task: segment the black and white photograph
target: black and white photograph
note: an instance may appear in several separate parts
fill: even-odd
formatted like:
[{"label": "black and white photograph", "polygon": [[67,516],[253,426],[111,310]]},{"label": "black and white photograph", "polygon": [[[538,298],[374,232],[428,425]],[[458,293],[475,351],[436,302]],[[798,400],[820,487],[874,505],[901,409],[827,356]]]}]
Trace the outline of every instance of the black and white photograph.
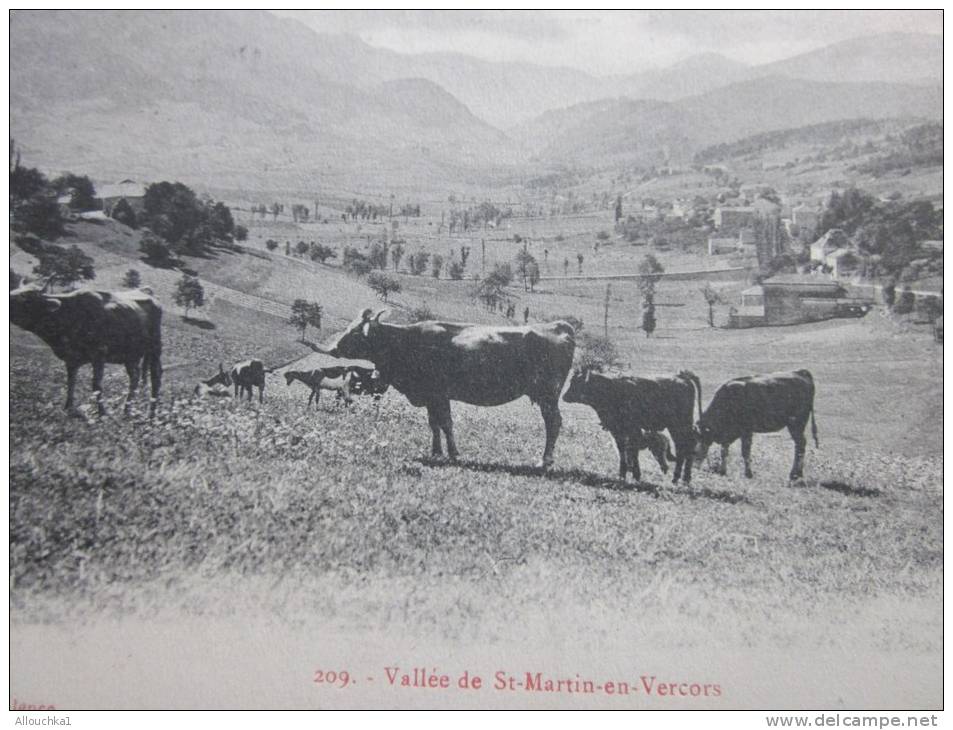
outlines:
[{"label": "black and white photograph", "polygon": [[935,725],[943,695],[943,10],[9,10],[9,691],[12,723],[84,710],[756,710],[759,726],[788,726],[799,712],[819,727],[896,711],[905,727]]}]

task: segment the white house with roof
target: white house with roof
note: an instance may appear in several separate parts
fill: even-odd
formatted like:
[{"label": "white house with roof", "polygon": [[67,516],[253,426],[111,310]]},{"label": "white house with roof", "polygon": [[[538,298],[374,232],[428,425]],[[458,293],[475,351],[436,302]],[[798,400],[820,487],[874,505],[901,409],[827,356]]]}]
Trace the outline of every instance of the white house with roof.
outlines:
[{"label": "white house with roof", "polygon": [[850,242],[846,234],[840,229],[831,229],[822,236],[810,246],[810,253],[811,261],[816,262],[826,263],[827,256],[838,249],[850,248]]},{"label": "white house with roof", "polygon": [[110,216],[114,206],[121,200],[125,199],[137,213],[141,210],[145,193],[145,185],[130,179],[125,179],[116,183],[97,186],[95,200],[102,205],[103,212]]}]

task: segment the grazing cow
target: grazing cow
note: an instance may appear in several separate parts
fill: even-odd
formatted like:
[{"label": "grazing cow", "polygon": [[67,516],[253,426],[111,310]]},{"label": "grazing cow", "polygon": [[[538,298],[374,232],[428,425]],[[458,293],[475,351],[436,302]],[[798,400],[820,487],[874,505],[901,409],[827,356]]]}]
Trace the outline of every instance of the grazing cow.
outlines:
[{"label": "grazing cow", "polygon": [[155,414],[161,381],[161,330],[162,308],[153,297],[142,291],[107,292],[82,289],[65,294],[47,294],[33,284],[10,291],[10,318],[12,323],[39,336],[67,366],[67,389],[66,410],[73,412],[76,375],[81,366],[91,363],[93,371],[93,388],[99,414],[105,413],[102,397],[102,381],[105,363],[124,364],[129,378],[129,389],[124,408],[128,414],[131,399],[138,388],[141,375],[148,373],[151,384],[150,416]]},{"label": "grazing cow", "polygon": [[729,447],[737,439],[741,439],[746,478],[752,477],[750,458],[753,434],[772,432],[787,428],[795,444],[795,453],[790,480],[802,478],[806,439],[804,433],[809,417],[815,444],[819,445],[814,417],[814,402],[815,388],[812,374],[806,368],[796,371],[741,377],[729,381],[720,386],[708,407],[701,416],[696,427],[698,442],[697,461],[704,460],[711,444],[716,442],[721,445],[722,459],[719,472],[725,475]]},{"label": "grazing cow", "polygon": [[701,388],[697,376],[685,370],[674,377],[656,377],[650,378],[621,375],[610,375],[586,369],[574,373],[563,399],[567,402],[587,404],[595,410],[604,429],[608,430],[616,442],[620,458],[619,475],[624,481],[629,470],[637,481],[641,478],[638,456],[639,448],[650,447],[666,473],[665,458],[668,454],[667,444],[644,433],[668,430],[675,445],[675,466],[673,483],[677,483],[682,476],[685,484],[690,484],[694,438],[693,425],[696,391],[700,410]]},{"label": "grazing cow", "polygon": [[261,361],[253,359],[235,364],[229,372],[229,376],[234,386],[234,395],[240,399],[247,392],[249,402],[252,398],[253,387],[257,387],[259,391],[259,402],[263,402],[263,392],[265,385],[265,368]]},{"label": "grazing cow", "polygon": [[193,394],[197,396],[207,395],[211,396],[228,397],[230,393],[228,389],[232,384],[232,380],[228,372],[224,370],[222,363],[220,363],[218,373],[210,378],[199,382],[194,389]]},{"label": "grazing cow", "polygon": [[445,434],[448,457],[456,460],[458,453],[454,437],[450,403],[454,400],[481,406],[499,405],[527,396],[540,407],[546,430],[546,441],[541,463],[545,469],[552,465],[554,448],[560,430],[559,395],[572,363],[575,345],[573,327],[562,321],[524,327],[499,327],[436,321],[427,321],[406,325],[382,323],[380,319],[385,310],[374,313],[368,308],[339,336],[330,350],[314,349],[333,356],[368,360],[374,363],[384,382],[389,383],[415,406],[427,408],[432,436],[432,456],[442,456],[441,431]]},{"label": "grazing cow", "polygon": [[320,397],[320,390],[335,391],[339,400],[347,404],[351,403],[350,394],[350,378],[345,368],[333,367],[329,368],[317,369],[307,371],[285,371],[286,382],[289,387],[296,380],[306,385],[310,388],[308,407],[310,407],[313,400],[317,408]]}]

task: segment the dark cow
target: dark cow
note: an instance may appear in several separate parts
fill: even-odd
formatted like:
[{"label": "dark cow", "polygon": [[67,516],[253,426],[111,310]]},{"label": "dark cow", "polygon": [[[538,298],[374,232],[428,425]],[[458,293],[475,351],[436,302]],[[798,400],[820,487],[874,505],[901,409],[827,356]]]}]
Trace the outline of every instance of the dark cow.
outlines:
[{"label": "dark cow", "polygon": [[[690,484],[694,439],[693,424],[695,409],[696,391],[700,410],[701,388],[697,377],[685,370],[674,377],[639,377],[616,374],[611,375],[587,369],[575,372],[563,397],[566,402],[587,404],[595,410],[604,429],[608,430],[616,442],[620,458],[619,475],[623,481],[630,470],[635,480],[641,479],[638,450],[645,441],[644,433],[668,430],[675,445],[675,466],[673,484],[683,477],[684,484]],[[668,471],[663,458],[658,461]]]},{"label": "dark cow", "polygon": [[93,371],[93,388],[99,413],[105,413],[102,397],[102,382],[105,363],[124,364],[129,378],[129,390],[123,410],[128,414],[131,399],[137,390],[142,376],[148,373],[151,384],[150,416],[155,414],[161,382],[161,330],[162,308],[150,294],[139,290],[112,292],[83,289],[65,294],[48,294],[32,284],[10,292],[10,318],[12,323],[39,336],[67,366],[67,397],[65,407],[67,411],[74,411],[74,394],[77,371],[85,364],[91,364]]},{"label": "dark cow", "polygon": [[257,387],[259,391],[259,402],[263,402],[263,392],[265,385],[265,368],[261,361],[253,359],[235,364],[229,372],[229,376],[234,386],[234,395],[240,399],[247,392],[249,401],[251,401],[253,393],[253,387]]},{"label": "dark cow", "polygon": [[552,465],[554,448],[560,430],[559,395],[572,364],[575,345],[573,328],[564,322],[518,327],[499,327],[437,321],[427,321],[406,325],[382,323],[380,319],[385,310],[374,313],[368,308],[342,333],[329,351],[314,348],[331,356],[372,361],[384,381],[406,396],[412,405],[427,408],[432,436],[432,455],[441,456],[441,429],[446,436],[448,457],[456,460],[458,453],[454,438],[450,403],[454,400],[481,406],[499,405],[527,396],[540,407],[546,430],[546,441],[541,464],[545,469]]},{"label": "dark cow", "polygon": [[806,439],[804,433],[809,417],[815,444],[819,445],[814,417],[814,402],[815,388],[812,374],[806,368],[796,371],[741,377],[728,381],[719,387],[707,409],[702,414],[696,427],[698,442],[697,461],[704,460],[711,444],[716,442],[721,445],[722,458],[719,473],[725,475],[729,446],[740,437],[746,477],[752,477],[750,458],[753,434],[775,432],[787,427],[795,444],[794,464],[790,473],[790,480],[802,478]]},{"label": "dark cow", "polygon": [[314,400],[316,408],[319,402],[321,390],[335,391],[338,396],[338,400],[348,405],[351,401],[350,394],[350,377],[345,368],[333,367],[329,368],[320,368],[307,371],[286,371],[284,375],[288,386],[297,380],[310,388],[308,408]]}]

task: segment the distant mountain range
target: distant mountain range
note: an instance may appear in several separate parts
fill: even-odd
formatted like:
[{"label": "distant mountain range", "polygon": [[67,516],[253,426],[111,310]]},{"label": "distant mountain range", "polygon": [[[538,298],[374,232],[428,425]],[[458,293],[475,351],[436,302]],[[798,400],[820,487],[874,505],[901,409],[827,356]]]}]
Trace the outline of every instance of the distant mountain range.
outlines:
[{"label": "distant mountain range", "polygon": [[713,54],[690,58],[673,66],[625,76],[597,77],[575,69],[486,61],[459,54],[401,54],[373,47],[354,37],[319,34],[296,21],[254,11],[12,11],[10,31],[11,132],[29,164],[88,173],[99,178],[175,178],[220,188],[301,191],[441,187],[456,180],[484,184],[525,165],[532,154],[542,166],[551,161],[601,164],[622,159],[646,162],[686,155],[699,146],[734,139],[757,132],[852,117],[941,117],[942,40],[936,36],[894,34],[855,39],[772,64],[750,67]]}]

